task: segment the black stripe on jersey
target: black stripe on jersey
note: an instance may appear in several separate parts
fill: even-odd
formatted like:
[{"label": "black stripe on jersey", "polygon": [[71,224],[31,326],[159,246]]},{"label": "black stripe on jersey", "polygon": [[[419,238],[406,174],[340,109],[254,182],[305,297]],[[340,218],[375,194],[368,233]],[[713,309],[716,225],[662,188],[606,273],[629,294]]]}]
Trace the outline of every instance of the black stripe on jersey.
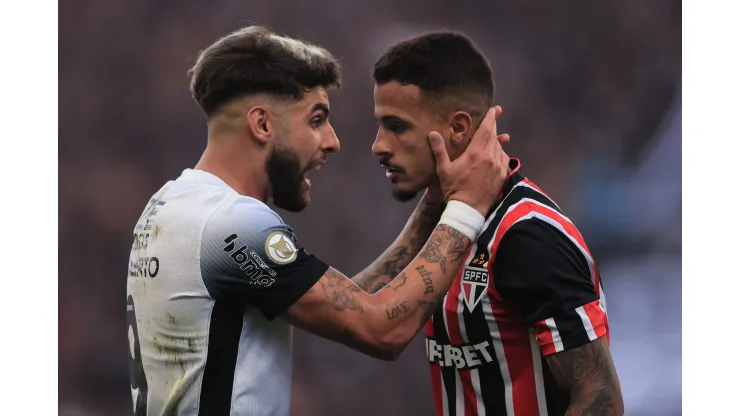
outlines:
[{"label": "black stripe on jersey", "polygon": [[502,374],[488,325],[480,302],[470,313],[465,305],[463,309],[463,317],[466,333],[470,344],[475,345],[484,342],[489,342],[489,350],[493,358],[493,362],[482,365],[477,368],[480,382],[480,391],[487,414],[498,415],[506,415],[505,387]]},{"label": "black stripe on jersey", "polygon": [[207,357],[203,377],[199,405],[199,415],[218,416],[229,416],[231,411],[231,402],[239,344],[243,323],[243,318],[246,302],[235,302],[215,301],[210,320]]},{"label": "black stripe on jersey", "polygon": [[488,247],[492,242],[494,234],[502,220],[508,209],[523,199],[531,199],[551,208],[557,212],[562,213],[555,203],[540,192],[531,188],[524,186],[518,186],[508,194],[498,208],[494,218],[478,238],[476,252],[469,264],[470,266],[479,267],[489,261],[488,254]]},{"label": "black stripe on jersey", "polygon": [[543,382],[545,390],[546,403],[548,415],[563,415],[566,413],[570,400],[570,394],[566,391],[560,389],[555,380],[546,361],[546,357],[541,357],[541,364],[543,371]]},{"label": "black stripe on jersey", "polygon": [[[449,415],[456,415],[456,389],[455,385],[456,369],[454,366],[447,367],[440,363],[440,368],[442,376],[443,389],[446,390],[442,393],[446,395]],[[444,322],[444,318],[446,298],[434,314],[433,317],[434,333],[437,344],[447,345],[450,344],[449,336]]]},{"label": "black stripe on jersey", "polygon": [[[589,343],[590,341],[582,320],[580,316],[575,310],[569,310],[564,312],[560,315],[554,318],[555,324],[561,336],[564,351]],[[567,334],[565,336],[561,334]]]}]

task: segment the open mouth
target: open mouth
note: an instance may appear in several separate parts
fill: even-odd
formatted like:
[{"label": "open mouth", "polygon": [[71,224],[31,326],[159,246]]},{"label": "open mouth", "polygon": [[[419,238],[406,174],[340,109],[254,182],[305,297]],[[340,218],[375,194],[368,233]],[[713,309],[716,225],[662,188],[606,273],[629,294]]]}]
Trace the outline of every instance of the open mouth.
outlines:
[{"label": "open mouth", "polygon": [[307,176],[310,171],[314,169],[318,171],[325,162],[319,162],[308,166],[304,172],[303,177],[307,189],[311,189],[311,182],[308,178]]}]

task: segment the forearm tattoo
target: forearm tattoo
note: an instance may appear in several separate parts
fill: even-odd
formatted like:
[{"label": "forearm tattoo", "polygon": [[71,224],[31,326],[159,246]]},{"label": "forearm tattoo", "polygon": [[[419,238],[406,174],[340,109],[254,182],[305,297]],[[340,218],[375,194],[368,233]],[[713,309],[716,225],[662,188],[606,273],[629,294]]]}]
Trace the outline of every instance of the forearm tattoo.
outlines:
[{"label": "forearm tattoo", "polygon": [[410,236],[404,239],[408,243],[403,243],[384,254],[371,264],[368,268],[352,279],[361,289],[368,293],[375,293],[390,283],[409,263],[420,251],[435,228],[444,208],[444,204],[433,204],[422,198],[421,202],[412,215],[408,232]]},{"label": "forearm tattoo", "polygon": [[353,310],[363,313],[363,308],[355,298],[354,293],[362,291],[357,286],[334,269],[329,268],[325,274],[319,281],[327,298],[332,301],[333,308],[338,311]]}]

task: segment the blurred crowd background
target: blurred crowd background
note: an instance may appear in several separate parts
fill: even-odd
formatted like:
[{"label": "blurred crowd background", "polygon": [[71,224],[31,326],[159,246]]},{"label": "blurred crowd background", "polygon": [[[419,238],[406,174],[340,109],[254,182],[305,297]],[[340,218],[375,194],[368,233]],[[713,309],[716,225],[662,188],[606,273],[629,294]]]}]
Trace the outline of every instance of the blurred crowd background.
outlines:
[{"label": "blurred crowd background", "polygon": [[[681,409],[681,0],[578,0],[563,2],[499,0],[395,0],[306,2],[295,0],[144,1],[102,0],[67,0],[59,6],[59,174],[59,408],[62,415],[123,415],[131,413],[124,301],[127,264],[133,226],[151,193],[196,163],[205,144],[205,119],[189,96],[186,72],[199,51],[224,34],[250,23],[269,25],[275,31],[323,45],[341,58],[345,74],[343,90],[331,92],[332,120],[343,147],[324,169],[313,174],[312,205],[300,215],[281,212],[312,252],[346,273],[357,273],[382,252],[401,229],[415,203],[399,204],[391,198],[390,187],[370,149],[375,136],[371,66],[389,44],[427,30],[443,28],[462,30],[473,38],[491,61],[497,84],[496,103],[504,108],[499,130],[513,137],[507,153],[522,159],[524,172],[560,204],[583,232],[601,268],[612,327],[612,349],[622,383],[628,415],[679,415]],[[423,341],[418,337],[397,362],[384,363],[296,330],[293,415],[429,415],[434,411]]]}]

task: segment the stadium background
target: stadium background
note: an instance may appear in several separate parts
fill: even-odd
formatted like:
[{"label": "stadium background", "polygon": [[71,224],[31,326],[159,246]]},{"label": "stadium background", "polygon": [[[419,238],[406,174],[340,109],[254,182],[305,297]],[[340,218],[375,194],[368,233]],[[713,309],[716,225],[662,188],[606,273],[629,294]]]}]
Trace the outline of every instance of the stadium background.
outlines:
[{"label": "stadium background", "polygon": [[[148,197],[166,181],[195,164],[205,144],[205,120],[188,94],[186,72],[198,51],[221,36],[249,22],[268,25],[276,31],[321,44],[343,60],[344,89],[331,93],[332,121],[343,147],[324,169],[313,174],[312,204],[304,213],[283,215],[311,251],[346,273],[357,273],[394,239],[414,205],[393,202],[387,180],[370,150],[374,135],[371,65],[389,44],[422,31],[440,28],[459,29],[472,36],[493,64],[497,87],[496,103],[505,108],[499,129],[512,135],[508,153],[522,159],[524,172],[546,190],[581,228],[601,268],[612,327],[612,347],[630,415],[675,415],[681,412],[681,6],[680,0],[578,1],[561,2],[496,0],[321,1],[176,1],[68,0],[60,6],[59,61],[60,108],[59,147],[59,406],[61,415],[130,415],[124,304],[127,262],[132,228]],[[418,337],[397,362],[385,364],[297,330],[294,356],[293,415],[385,415],[432,414],[432,399],[423,341]]]}]

